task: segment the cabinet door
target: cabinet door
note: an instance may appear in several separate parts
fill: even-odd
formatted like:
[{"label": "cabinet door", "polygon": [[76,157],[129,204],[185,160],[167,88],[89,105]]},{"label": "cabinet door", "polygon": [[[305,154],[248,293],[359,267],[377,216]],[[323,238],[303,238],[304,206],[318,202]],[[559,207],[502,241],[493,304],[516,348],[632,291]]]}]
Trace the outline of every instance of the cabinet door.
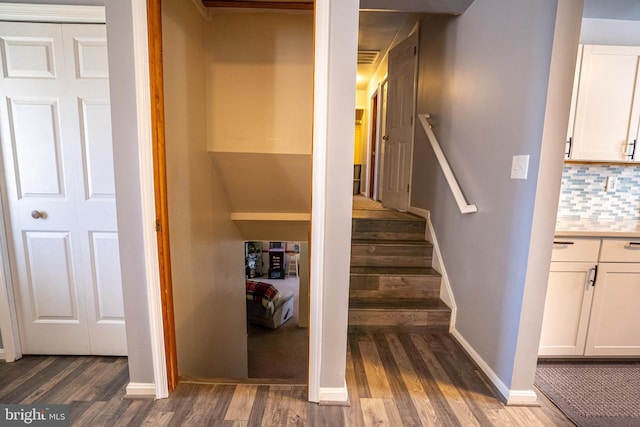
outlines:
[{"label": "cabinet door", "polygon": [[565,158],[570,159],[573,157],[573,136],[575,121],[575,117],[577,100],[578,90],[582,60],[583,45],[579,45],[574,76],[574,82],[572,92],[569,122],[567,133],[565,154]]},{"label": "cabinet door", "polygon": [[585,355],[610,356],[640,356],[640,263],[600,263],[598,277],[596,284],[585,351]]},{"label": "cabinet door", "polygon": [[589,316],[594,289],[591,285],[595,263],[552,262],[550,272],[544,311],[542,330],[539,351],[539,356],[560,356],[583,355]]},{"label": "cabinet door", "polygon": [[[573,133],[573,142],[572,159],[622,161],[631,160],[634,142],[638,137],[638,129],[640,113],[640,85],[636,84],[638,77],[638,61],[640,57],[640,47],[584,45],[583,51]],[[634,158],[640,158],[639,151]]]}]

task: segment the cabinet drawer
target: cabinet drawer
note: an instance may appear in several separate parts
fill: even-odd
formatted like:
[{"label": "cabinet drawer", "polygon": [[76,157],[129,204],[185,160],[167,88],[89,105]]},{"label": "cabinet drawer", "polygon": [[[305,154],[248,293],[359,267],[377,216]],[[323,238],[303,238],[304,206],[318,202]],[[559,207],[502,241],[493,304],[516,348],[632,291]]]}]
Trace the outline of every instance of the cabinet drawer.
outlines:
[{"label": "cabinet drawer", "polygon": [[552,261],[571,262],[597,262],[600,248],[600,239],[585,239],[562,237],[556,237],[554,239],[552,255]]},{"label": "cabinet drawer", "polygon": [[602,252],[600,258],[600,262],[631,262],[640,263],[640,239],[604,239],[602,243]]}]

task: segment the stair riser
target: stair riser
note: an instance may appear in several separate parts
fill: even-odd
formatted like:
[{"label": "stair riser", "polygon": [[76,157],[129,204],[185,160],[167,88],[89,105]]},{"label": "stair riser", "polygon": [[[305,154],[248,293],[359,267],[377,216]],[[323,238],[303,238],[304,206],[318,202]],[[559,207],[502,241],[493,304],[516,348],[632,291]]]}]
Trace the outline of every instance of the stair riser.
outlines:
[{"label": "stair riser", "polygon": [[407,277],[393,276],[362,275],[351,275],[350,284],[350,297],[386,298],[402,296],[404,298],[439,298],[441,282],[441,277],[431,276],[409,276]]},{"label": "stair riser", "polygon": [[349,326],[376,326],[387,327],[391,326],[396,327],[417,326],[430,327],[435,326],[448,327],[450,320],[450,311],[446,310],[383,310],[361,309],[349,309]]},{"label": "stair riser", "polygon": [[430,244],[404,244],[401,242],[388,243],[372,242],[353,242],[351,246],[352,254],[364,255],[368,254],[375,255],[395,255],[410,256],[431,255],[433,248]]},{"label": "stair riser", "polygon": [[352,237],[355,239],[371,239],[394,240],[411,240],[415,241],[424,240],[425,234],[425,221],[374,220],[354,219],[352,222]]},{"label": "stair riser", "polygon": [[381,231],[377,232],[352,232],[352,238],[358,240],[364,240],[368,239],[373,240],[382,240],[395,241],[399,240],[404,241],[419,241],[424,240],[424,234],[412,233],[402,233]]},{"label": "stair riser", "polygon": [[426,250],[420,251],[416,250],[408,251],[388,251],[389,253],[380,253],[383,251],[371,251],[352,248],[351,261],[351,266],[358,267],[385,267],[389,266],[404,267],[429,267],[432,263],[432,257],[430,251]]},{"label": "stair riser", "polygon": [[413,256],[415,257],[399,256],[398,257],[392,256],[352,256],[351,263],[352,266],[373,267],[379,267],[393,265],[400,267],[423,267],[430,266],[432,261],[431,257],[421,257]]}]

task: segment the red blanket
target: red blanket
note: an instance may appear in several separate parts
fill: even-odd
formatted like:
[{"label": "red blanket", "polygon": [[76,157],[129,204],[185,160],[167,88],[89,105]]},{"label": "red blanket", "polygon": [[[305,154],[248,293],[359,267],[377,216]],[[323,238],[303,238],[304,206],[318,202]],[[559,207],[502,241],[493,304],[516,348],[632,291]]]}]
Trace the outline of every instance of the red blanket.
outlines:
[{"label": "red blanket", "polygon": [[266,309],[270,311],[273,309],[273,300],[278,294],[278,290],[272,285],[267,283],[247,280],[246,283],[246,299],[250,301],[260,301],[263,306]]}]

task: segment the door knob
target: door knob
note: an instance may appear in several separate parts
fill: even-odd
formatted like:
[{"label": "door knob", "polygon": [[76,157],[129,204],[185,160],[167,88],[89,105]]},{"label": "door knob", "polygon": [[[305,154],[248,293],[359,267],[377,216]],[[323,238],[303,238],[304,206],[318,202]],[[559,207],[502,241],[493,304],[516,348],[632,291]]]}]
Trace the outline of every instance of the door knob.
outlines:
[{"label": "door knob", "polygon": [[44,213],[37,210],[35,210],[31,212],[31,214],[32,218],[37,219],[44,218],[45,214]]},{"label": "door knob", "polygon": [[386,135],[385,135],[381,138],[386,141],[390,138]]}]

